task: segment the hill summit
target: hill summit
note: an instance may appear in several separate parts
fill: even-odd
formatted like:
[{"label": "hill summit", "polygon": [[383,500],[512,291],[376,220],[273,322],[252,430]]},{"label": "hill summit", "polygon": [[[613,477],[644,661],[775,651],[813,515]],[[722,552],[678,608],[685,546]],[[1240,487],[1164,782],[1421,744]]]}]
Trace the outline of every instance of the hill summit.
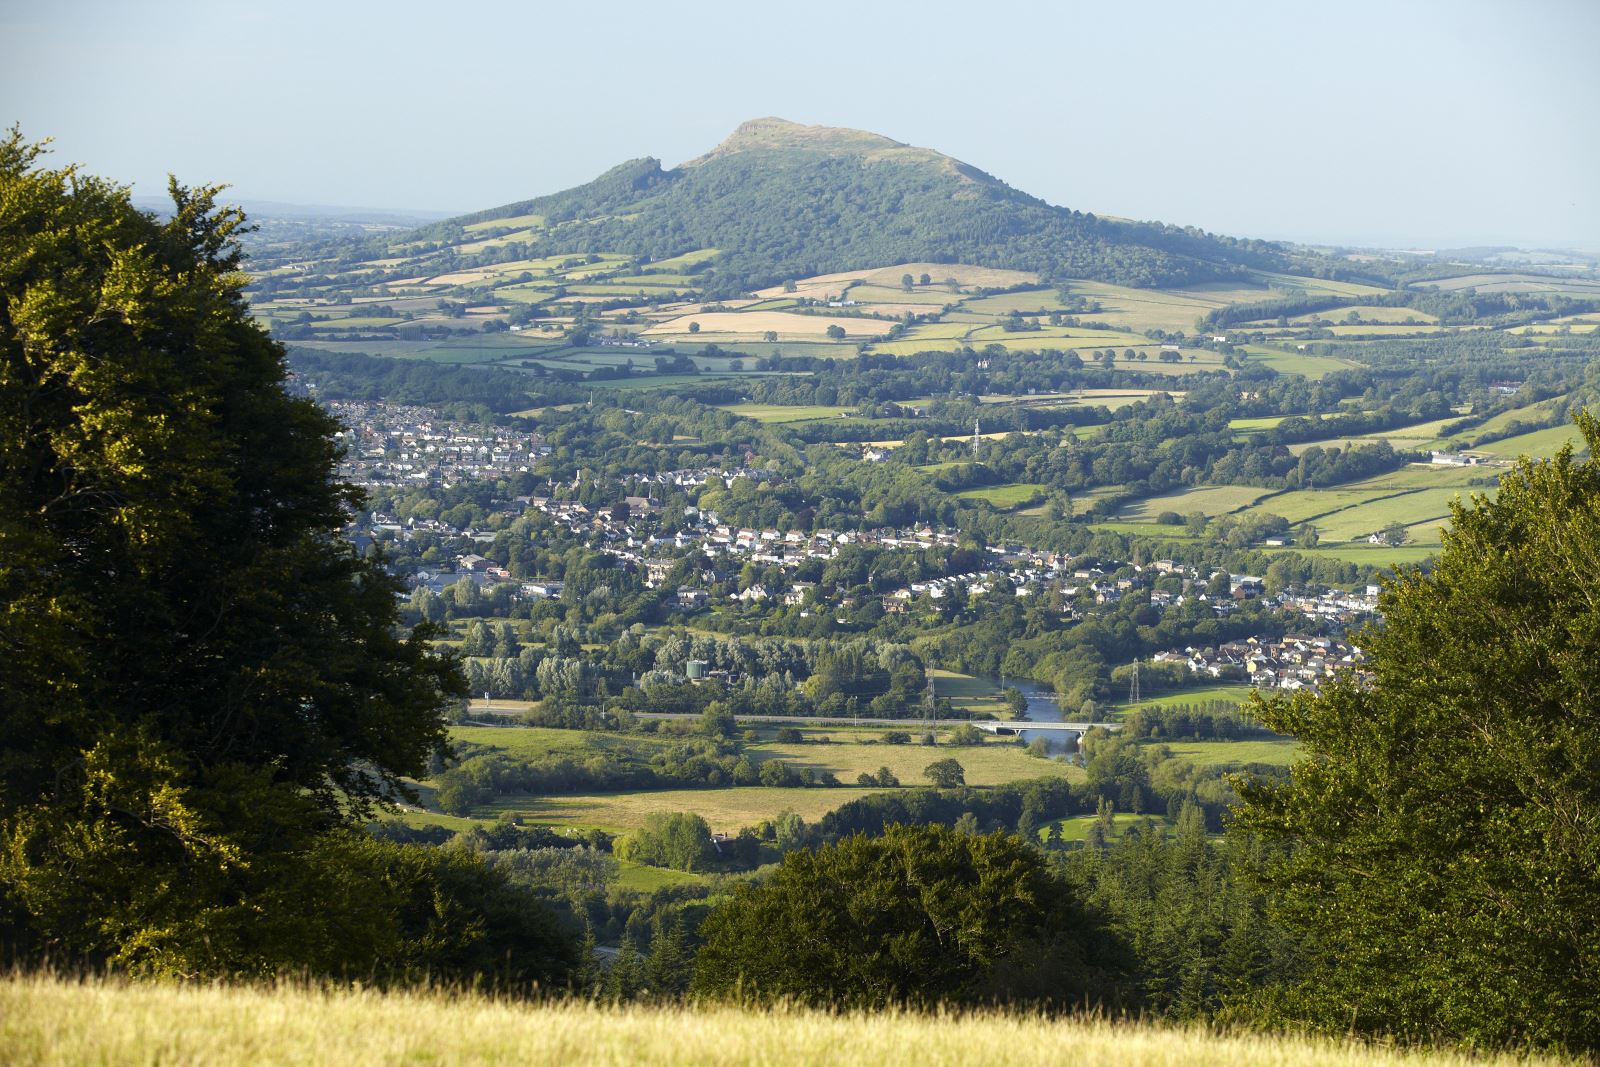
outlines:
[{"label": "hill summit", "polygon": [[714,149],[672,170],[647,157],[620,164],[586,185],[449,221],[423,230],[421,236],[444,236],[471,224],[538,215],[545,225],[528,251],[541,255],[571,252],[618,252],[654,260],[715,248],[701,286],[709,296],[734,295],[790,278],[909,262],[958,262],[1039,272],[1047,278],[1081,277],[1139,286],[1177,285],[1239,277],[1247,269],[1285,269],[1287,253],[1279,244],[1216,237],[1196,230],[1110,219],[1049,204],[949,156],[868,131],[804,125],[769,116],[745,122]]}]

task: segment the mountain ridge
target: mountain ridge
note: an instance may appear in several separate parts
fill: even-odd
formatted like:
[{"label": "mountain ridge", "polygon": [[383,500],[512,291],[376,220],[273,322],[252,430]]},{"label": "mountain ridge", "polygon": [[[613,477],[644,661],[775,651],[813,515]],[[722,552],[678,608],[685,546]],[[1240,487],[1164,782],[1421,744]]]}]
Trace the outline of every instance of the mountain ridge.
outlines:
[{"label": "mountain ridge", "polygon": [[669,170],[651,156],[625,161],[578,187],[450,219],[415,231],[419,239],[459,236],[466,226],[529,216],[540,217],[543,228],[523,244],[529,255],[614,252],[656,261],[710,248],[718,251],[701,278],[709,296],[734,296],[792,278],[908,262],[955,262],[1036,272],[1047,278],[1079,277],[1144,287],[1240,280],[1250,270],[1293,270],[1294,258],[1286,246],[1273,242],[1223,237],[1195,229],[1109,218],[1047,203],[955,158],[868,131],[800,124],[769,116],[744,122],[712,150]]}]

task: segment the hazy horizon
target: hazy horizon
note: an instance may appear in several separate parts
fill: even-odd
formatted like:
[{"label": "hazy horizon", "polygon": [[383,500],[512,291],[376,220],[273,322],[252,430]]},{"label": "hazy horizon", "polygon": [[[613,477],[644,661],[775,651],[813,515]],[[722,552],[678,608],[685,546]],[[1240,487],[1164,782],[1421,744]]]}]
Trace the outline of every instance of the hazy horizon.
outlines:
[{"label": "hazy horizon", "polygon": [[1161,2],[1126,11],[986,4],[979,20],[968,5],[879,6],[838,19],[823,14],[701,10],[694,18],[649,5],[613,5],[604,16],[491,4],[449,21],[417,3],[216,8],[185,0],[153,9],[85,0],[65,0],[42,12],[10,2],[0,9],[0,89],[28,138],[54,137],[55,158],[134,185],[139,196],[159,196],[168,171],[187,183],[227,182],[235,199],[404,212],[465,213],[585,183],[618,162],[651,154],[670,167],[708,151],[744,120],[771,114],[802,123],[861,128],[949,154],[1049,202],[1096,213],[1190,225],[1225,234],[1332,244],[1440,248],[1489,244],[1600,249],[1600,204],[1592,193],[1600,164],[1600,78],[1592,61],[1600,4],[1561,0],[1507,7],[1488,3],[1346,4],[1334,11],[1245,2],[1205,9]]}]

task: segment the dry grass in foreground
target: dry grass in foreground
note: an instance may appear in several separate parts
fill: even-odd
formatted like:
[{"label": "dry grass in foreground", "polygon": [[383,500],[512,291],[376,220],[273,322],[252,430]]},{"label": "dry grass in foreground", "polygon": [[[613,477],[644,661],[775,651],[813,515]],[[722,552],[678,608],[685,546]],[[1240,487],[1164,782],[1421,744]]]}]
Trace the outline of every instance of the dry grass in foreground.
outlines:
[{"label": "dry grass in foreground", "polygon": [[688,1009],[610,1008],[580,1002],[529,1006],[470,996],[160,985],[15,977],[0,980],[0,1061],[43,1065],[114,1064],[391,1065],[395,1063],[648,1066],[653,1065],[914,1065],[920,1067],[983,1065],[1247,1065],[1488,1065],[1526,1061],[1403,1051],[1290,1037],[1218,1036],[1195,1030],[997,1015],[960,1018],[897,1014],[832,1016],[801,1011],[745,1012],[729,1008]]}]

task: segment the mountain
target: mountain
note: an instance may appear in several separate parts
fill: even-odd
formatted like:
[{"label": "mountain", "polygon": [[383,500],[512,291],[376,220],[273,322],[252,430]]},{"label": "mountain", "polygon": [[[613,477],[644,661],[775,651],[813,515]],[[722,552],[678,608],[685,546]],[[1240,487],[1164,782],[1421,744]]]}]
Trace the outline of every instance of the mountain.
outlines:
[{"label": "mountain", "polygon": [[1136,286],[1169,286],[1240,277],[1246,269],[1291,270],[1295,262],[1284,245],[1219,237],[1198,230],[1105,218],[1047,203],[955,158],[865,131],[801,125],[776,118],[746,122],[712,151],[668,171],[654,157],[629,161],[576,188],[437,223],[416,232],[417,239],[455,239],[467,226],[533,215],[544,222],[523,248],[530,255],[613,252],[659,260],[710,247],[720,251],[701,281],[707,295],[730,295],[791,278],[907,262],[953,262],[1036,271],[1048,278],[1090,278]]}]

